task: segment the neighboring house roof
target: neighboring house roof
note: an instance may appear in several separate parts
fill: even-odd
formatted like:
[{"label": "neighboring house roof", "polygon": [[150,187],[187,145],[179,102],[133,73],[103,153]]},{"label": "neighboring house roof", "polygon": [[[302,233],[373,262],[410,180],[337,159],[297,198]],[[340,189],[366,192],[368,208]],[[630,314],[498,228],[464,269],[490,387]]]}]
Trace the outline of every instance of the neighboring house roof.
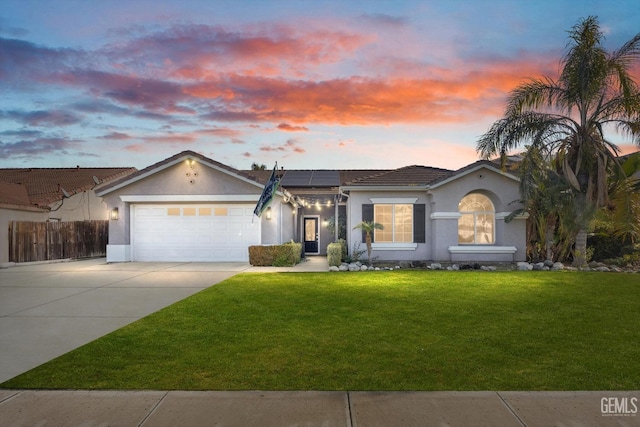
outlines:
[{"label": "neighboring house roof", "polygon": [[95,177],[100,183],[133,173],[137,169],[133,168],[29,168],[0,169],[0,203],[17,206],[27,206],[47,209],[53,203],[63,199],[65,191],[70,196],[96,187]]}]

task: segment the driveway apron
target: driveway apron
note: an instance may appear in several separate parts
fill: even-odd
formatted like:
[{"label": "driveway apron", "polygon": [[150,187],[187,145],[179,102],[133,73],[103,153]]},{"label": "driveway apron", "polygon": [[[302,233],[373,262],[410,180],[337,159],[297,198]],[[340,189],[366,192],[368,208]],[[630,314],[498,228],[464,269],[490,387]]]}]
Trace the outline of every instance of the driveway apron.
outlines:
[{"label": "driveway apron", "polygon": [[245,263],[130,263],[108,264],[104,258],[45,264],[28,264],[0,270],[0,383],[10,379],[37,366],[211,286],[240,272],[250,270],[251,266]]}]

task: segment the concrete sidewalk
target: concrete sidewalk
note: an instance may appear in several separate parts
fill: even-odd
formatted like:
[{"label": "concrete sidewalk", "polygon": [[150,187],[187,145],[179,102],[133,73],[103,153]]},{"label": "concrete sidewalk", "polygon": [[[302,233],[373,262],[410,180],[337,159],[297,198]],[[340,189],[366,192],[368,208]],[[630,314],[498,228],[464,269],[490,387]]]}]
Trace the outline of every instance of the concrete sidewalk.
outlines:
[{"label": "concrete sidewalk", "polygon": [[130,391],[25,391],[0,390],[0,426],[151,426],[155,427],[172,426],[323,426],[371,427],[422,426],[507,426],[511,427],[558,426],[640,426],[640,415],[635,414],[633,405],[626,406],[626,413],[612,413],[613,406],[603,406],[603,399],[607,402],[628,402],[640,396],[640,392],[320,392],[312,391],[290,392],[272,392],[250,391],[242,392]]}]

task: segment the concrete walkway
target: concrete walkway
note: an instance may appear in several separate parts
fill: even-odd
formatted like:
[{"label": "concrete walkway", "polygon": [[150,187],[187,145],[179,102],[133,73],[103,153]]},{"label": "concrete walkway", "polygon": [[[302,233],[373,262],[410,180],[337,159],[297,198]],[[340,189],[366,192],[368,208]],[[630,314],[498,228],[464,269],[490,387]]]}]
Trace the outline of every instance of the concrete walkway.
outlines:
[{"label": "concrete walkway", "polygon": [[639,392],[316,392],[272,392],[250,391],[243,392],[133,391],[86,391],[64,390],[60,391],[0,390],[0,426],[146,426],[153,427],[176,426],[275,426],[344,426],[349,427],[448,426],[539,427],[558,426],[576,427],[583,426],[639,426],[640,418],[632,405],[626,406],[626,413],[609,411],[613,406],[603,406],[603,402],[628,402],[639,396]]},{"label": "concrete walkway", "polygon": [[[335,392],[273,392],[251,391],[242,392],[23,390],[0,390],[0,426],[202,426],[473,426],[640,426],[640,391],[618,392]],[[283,272],[328,271],[326,258],[314,257],[292,268],[252,267],[245,263],[140,263],[106,264],[104,259],[48,264],[23,265],[0,270],[0,383],[8,379],[241,272]]]}]

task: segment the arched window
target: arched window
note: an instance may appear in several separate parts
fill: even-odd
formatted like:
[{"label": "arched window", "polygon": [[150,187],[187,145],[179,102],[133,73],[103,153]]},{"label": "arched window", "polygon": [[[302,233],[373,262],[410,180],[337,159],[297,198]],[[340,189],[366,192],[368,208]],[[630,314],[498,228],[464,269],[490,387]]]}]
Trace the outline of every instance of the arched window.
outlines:
[{"label": "arched window", "polygon": [[461,244],[493,244],[495,241],[495,209],[493,204],[487,196],[479,193],[471,193],[463,197],[459,204],[459,211],[461,215],[458,221],[458,242]]}]

